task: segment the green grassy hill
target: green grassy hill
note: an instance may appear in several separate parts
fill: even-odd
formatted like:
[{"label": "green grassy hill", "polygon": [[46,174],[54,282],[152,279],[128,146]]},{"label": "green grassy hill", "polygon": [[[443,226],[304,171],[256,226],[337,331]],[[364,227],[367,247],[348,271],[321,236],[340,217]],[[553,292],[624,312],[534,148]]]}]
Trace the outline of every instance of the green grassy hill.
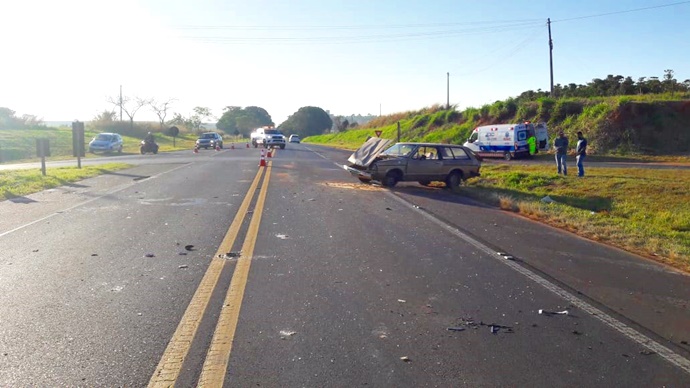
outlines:
[{"label": "green grassy hill", "polygon": [[365,128],[350,129],[339,133],[309,137],[304,141],[316,143],[330,144],[356,148],[377,130],[383,130],[382,137],[395,139],[397,135],[397,122],[401,128],[401,140],[462,144],[476,126],[529,121],[547,123],[552,139],[558,131],[564,131],[572,139],[577,131],[583,131],[589,139],[591,153],[604,154],[622,154],[673,155],[690,153],[690,94],[684,93],[651,95],[553,99],[547,97],[526,101],[511,99],[476,108],[469,108],[461,112],[452,109],[448,110],[438,106],[380,117],[368,123]]}]

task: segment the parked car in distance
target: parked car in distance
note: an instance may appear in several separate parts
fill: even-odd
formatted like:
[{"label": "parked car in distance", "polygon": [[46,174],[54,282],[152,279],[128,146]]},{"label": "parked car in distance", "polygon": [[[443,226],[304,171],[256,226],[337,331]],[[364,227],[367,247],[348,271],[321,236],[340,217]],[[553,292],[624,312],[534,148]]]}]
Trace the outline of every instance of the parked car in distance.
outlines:
[{"label": "parked car in distance", "polygon": [[202,133],[196,141],[197,148],[202,148],[206,149],[210,148],[214,149],[217,147],[223,149],[223,140],[221,135],[217,133],[213,132],[209,132],[207,133]]},{"label": "parked car in distance", "polygon": [[456,193],[462,181],[471,177],[478,176],[482,161],[469,149],[460,145],[429,143],[414,143],[410,142],[398,143],[388,147],[393,141],[388,139],[370,138],[363,146],[352,154],[348,160],[352,165],[343,167],[364,182],[379,181],[383,186],[392,187],[401,181],[416,181],[425,186],[434,181],[445,182],[447,187]]},{"label": "parked car in distance", "polygon": [[113,152],[122,153],[123,147],[123,140],[120,134],[114,133],[98,133],[89,143],[89,152],[93,153],[100,152]]},{"label": "parked car in distance", "polygon": [[300,143],[300,139],[299,135],[293,134],[289,136],[289,142],[292,143]]}]

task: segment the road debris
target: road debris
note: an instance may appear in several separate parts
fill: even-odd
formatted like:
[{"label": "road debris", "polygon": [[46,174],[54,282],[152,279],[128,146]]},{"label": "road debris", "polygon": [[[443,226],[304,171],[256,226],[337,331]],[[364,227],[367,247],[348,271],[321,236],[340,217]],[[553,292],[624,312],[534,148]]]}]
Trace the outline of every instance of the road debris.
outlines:
[{"label": "road debris", "polygon": [[408,362],[412,361],[408,358],[410,357],[404,356],[399,358],[401,359],[399,360],[402,360],[404,362]]},{"label": "road debris", "polygon": [[90,257],[96,257],[99,255],[95,253],[94,253],[90,255],[92,256]]},{"label": "road debris", "polygon": [[192,244],[189,245],[185,245],[185,250],[189,251],[193,251],[194,249],[194,245],[190,245]]},{"label": "road debris", "polygon": [[551,196],[546,196],[541,199],[541,202],[549,204],[557,202],[550,197]]},{"label": "road debris", "polygon": [[447,330],[450,331],[462,331],[466,330],[465,328],[461,327],[448,327]]},{"label": "road debris", "polygon": [[31,251],[35,253],[40,251],[38,250],[40,249],[35,249]]},{"label": "road debris", "polygon": [[569,315],[569,312],[566,310],[561,311],[557,312],[549,311],[541,309],[539,309],[538,312],[541,315],[548,315],[546,316],[555,315]]},{"label": "road debris", "polygon": [[284,240],[289,238],[289,236],[282,234],[276,234],[275,236],[280,239]]},{"label": "road debris", "polygon": [[152,253],[146,253],[144,256],[148,258],[152,258],[156,256]]},{"label": "road debris", "polygon": [[187,254],[187,252],[179,252],[178,255],[186,256]]},{"label": "road debris", "polygon": [[389,207],[386,207],[386,210],[392,211],[393,210]]},{"label": "road debris", "polygon": [[187,269],[188,267],[188,265],[180,265],[179,264],[178,269]]},{"label": "road debris", "polygon": [[644,350],[640,351],[640,354],[645,355],[652,355],[656,354],[656,352],[648,350]]},{"label": "road debris", "polygon": [[241,256],[241,251],[235,252],[231,252],[233,251],[222,254],[217,255],[221,258],[228,259],[236,258],[240,256]]},{"label": "road debris", "polygon": [[297,333],[295,331],[287,330],[281,330],[280,333],[281,339],[285,339],[289,337],[293,336]]},{"label": "road debris", "polygon": [[400,299],[398,299],[398,302],[401,303],[406,303],[406,300]]},{"label": "road debris", "polygon": [[679,342],[684,345],[688,345],[689,344],[688,341],[683,341],[685,340]]},{"label": "road debris", "polygon": [[584,334],[576,330],[574,330],[573,329],[572,334],[577,335],[581,335]]}]

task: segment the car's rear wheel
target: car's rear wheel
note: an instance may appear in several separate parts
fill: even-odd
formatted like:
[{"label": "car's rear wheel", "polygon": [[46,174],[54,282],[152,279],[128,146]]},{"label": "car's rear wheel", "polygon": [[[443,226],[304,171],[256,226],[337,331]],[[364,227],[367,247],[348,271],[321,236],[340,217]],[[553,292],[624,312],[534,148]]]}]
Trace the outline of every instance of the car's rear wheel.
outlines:
[{"label": "car's rear wheel", "polygon": [[392,172],[388,172],[386,176],[384,177],[382,181],[382,185],[386,187],[393,187],[399,182],[401,178],[399,173],[394,171],[390,171]]},{"label": "car's rear wheel", "polygon": [[457,193],[460,191],[460,187],[462,182],[462,175],[460,172],[456,171],[447,176],[446,183],[447,186],[452,192]]}]

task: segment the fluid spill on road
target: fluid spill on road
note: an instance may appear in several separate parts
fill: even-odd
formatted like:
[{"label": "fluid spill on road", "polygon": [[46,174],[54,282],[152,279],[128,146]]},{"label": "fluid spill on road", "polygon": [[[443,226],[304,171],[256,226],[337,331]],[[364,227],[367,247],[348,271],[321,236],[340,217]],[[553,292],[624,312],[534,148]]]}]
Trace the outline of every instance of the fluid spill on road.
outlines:
[{"label": "fluid spill on road", "polygon": [[383,188],[375,185],[360,183],[354,183],[332,182],[322,182],[321,184],[325,186],[334,188],[355,190],[368,191],[383,191]]}]

